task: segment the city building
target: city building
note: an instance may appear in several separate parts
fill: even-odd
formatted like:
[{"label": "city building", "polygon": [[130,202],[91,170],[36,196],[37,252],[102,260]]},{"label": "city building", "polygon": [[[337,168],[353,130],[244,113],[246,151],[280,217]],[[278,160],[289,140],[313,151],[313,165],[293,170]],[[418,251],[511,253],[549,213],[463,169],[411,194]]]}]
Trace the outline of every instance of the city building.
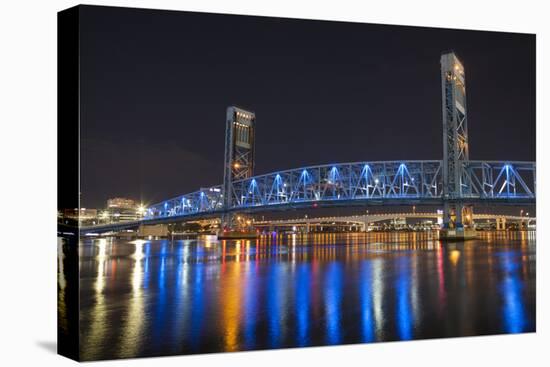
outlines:
[{"label": "city building", "polygon": [[142,218],[145,210],[144,206],[132,199],[117,197],[115,198],[107,199],[107,209],[101,212],[99,218],[102,223],[106,223],[126,221],[134,221]]},{"label": "city building", "polygon": [[109,199],[107,201],[107,208],[111,209],[114,208],[119,208],[123,209],[136,208],[137,204],[135,200],[124,198],[119,197],[115,198]]},{"label": "city building", "polygon": [[74,223],[78,222],[81,225],[94,225],[98,223],[98,213],[97,209],[80,208],[80,212],[78,208],[72,209],[64,209],[62,213],[61,218],[62,222],[66,224]]},{"label": "city building", "polygon": [[390,220],[390,224],[396,229],[402,229],[406,228],[407,224],[406,222],[406,218],[401,217]]}]

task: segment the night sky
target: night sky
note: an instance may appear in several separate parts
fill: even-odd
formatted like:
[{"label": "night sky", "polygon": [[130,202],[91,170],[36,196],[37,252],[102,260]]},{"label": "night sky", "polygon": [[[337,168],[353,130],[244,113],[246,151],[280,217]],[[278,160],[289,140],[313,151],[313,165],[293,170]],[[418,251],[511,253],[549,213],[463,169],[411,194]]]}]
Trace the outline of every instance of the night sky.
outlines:
[{"label": "night sky", "polygon": [[119,196],[134,198],[148,204],[222,182],[226,106],[235,105],[256,112],[256,174],[308,165],[358,161],[432,159],[442,159],[441,93],[439,60],[441,52],[453,49],[464,64],[466,72],[470,158],[492,160],[535,160],[535,35],[269,18],[83,6],[81,14],[81,198],[83,207],[104,207],[108,198]]}]

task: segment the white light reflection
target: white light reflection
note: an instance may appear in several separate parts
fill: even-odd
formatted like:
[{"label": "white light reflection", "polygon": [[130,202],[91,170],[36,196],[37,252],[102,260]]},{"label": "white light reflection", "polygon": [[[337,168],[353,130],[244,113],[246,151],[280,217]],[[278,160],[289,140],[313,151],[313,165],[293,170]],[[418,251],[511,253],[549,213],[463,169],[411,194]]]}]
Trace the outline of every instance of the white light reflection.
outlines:
[{"label": "white light reflection", "polygon": [[68,332],[68,320],[67,313],[66,296],[65,289],[67,285],[65,276],[64,263],[65,255],[63,249],[64,238],[57,238],[58,250],[58,285],[59,289],[58,298],[58,322],[59,328],[65,332]]},{"label": "white light reflection", "polygon": [[410,295],[411,297],[411,304],[413,316],[414,324],[418,325],[420,321],[419,317],[419,313],[422,308],[420,306],[420,298],[418,295],[418,281],[419,255],[415,254],[412,260],[412,268],[411,291]]},{"label": "white light reflection", "polygon": [[[105,262],[107,258],[106,252],[107,246],[107,239],[102,238],[102,239],[93,240],[92,244],[98,248],[98,252],[94,259],[97,263],[96,280],[94,286],[96,302],[91,312],[91,318],[89,335],[85,339],[89,345],[100,345],[108,331],[109,325],[106,319],[107,313],[105,307],[105,297],[104,293],[105,283]],[[85,348],[82,352],[82,358],[86,360],[96,358],[94,352],[97,348],[89,349]]]},{"label": "white light reflection", "polygon": [[296,235],[294,232],[291,236],[291,247],[292,245],[291,254],[291,260],[292,264],[295,264],[296,248]]},{"label": "white light reflection", "polygon": [[382,265],[384,259],[378,258],[372,261],[373,267],[373,298],[374,316],[376,328],[377,339],[381,341],[384,319],[382,307],[383,293],[384,291]]},{"label": "white light reflection", "polygon": [[144,320],[146,319],[144,313],[144,299],[142,286],[143,274],[143,265],[142,260],[144,256],[143,251],[143,245],[148,241],[141,240],[131,241],[135,246],[135,250],[132,256],[134,260],[134,265],[131,278],[132,289],[130,302],[128,312],[125,318],[125,322],[122,328],[122,343],[119,357],[131,357],[137,354],[141,347],[141,343],[143,339],[141,334],[144,327]]},{"label": "white light reflection", "polygon": [[97,268],[97,273],[95,287],[96,293],[97,298],[102,294],[105,284],[105,269],[106,251],[107,241],[108,240],[104,239],[97,240],[98,253],[96,256],[96,260],[98,265]]},{"label": "white light reflection", "polygon": [[60,288],[60,290],[64,290],[66,287],[66,280],[65,276],[64,263],[65,255],[63,251],[63,241],[62,237],[57,239],[58,249],[58,284]]}]

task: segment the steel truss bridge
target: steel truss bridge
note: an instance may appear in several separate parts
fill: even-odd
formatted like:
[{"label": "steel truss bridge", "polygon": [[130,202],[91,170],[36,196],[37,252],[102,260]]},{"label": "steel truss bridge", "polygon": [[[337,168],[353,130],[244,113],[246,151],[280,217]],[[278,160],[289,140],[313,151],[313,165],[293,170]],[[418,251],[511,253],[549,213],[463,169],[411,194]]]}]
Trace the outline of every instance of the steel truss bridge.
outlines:
[{"label": "steel truss bridge", "polygon": [[[219,185],[206,188],[161,202],[148,208],[144,221],[161,222],[163,218],[172,220],[231,211],[249,213],[268,210],[296,208],[362,205],[441,205],[443,197],[442,161],[385,161],[381,162],[360,162],[311,166],[276,172],[233,181],[228,207],[224,208],[223,186]],[[458,197],[448,199],[471,203],[485,203],[522,205],[535,203],[536,166],[534,162],[494,161],[464,161],[461,168],[462,183],[462,191]]]}]

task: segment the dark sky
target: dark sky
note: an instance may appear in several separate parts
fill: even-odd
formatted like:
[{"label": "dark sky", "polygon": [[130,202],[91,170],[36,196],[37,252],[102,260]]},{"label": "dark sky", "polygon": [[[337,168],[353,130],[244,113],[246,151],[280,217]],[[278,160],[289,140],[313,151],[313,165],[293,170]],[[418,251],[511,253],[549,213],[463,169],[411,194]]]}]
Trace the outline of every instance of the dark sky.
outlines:
[{"label": "dark sky", "polygon": [[470,158],[493,160],[535,160],[535,35],[363,24],[99,7],[83,7],[81,17],[81,171],[82,203],[83,207],[104,207],[108,198],[118,196],[129,197],[151,203],[222,182],[225,109],[232,104],[255,111],[257,118],[256,143],[256,174],[308,165],[358,161],[421,159],[442,159],[441,91],[439,58],[443,51],[453,49],[461,59],[466,69]]}]

